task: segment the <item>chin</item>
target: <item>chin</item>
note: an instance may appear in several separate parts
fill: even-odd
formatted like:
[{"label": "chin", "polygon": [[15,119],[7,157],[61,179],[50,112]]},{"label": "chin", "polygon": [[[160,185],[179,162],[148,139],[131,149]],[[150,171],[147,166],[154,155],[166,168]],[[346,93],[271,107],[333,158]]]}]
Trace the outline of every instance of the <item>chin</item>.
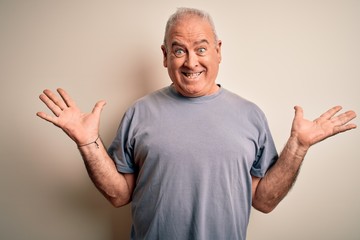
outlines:
[{"label": "chin", "polygon": [[198,97],[206,95],[206,93],[205,89],[201,87],[189,86],[190,87],[186,87],[182,88],[182,94],[189,97]]}]

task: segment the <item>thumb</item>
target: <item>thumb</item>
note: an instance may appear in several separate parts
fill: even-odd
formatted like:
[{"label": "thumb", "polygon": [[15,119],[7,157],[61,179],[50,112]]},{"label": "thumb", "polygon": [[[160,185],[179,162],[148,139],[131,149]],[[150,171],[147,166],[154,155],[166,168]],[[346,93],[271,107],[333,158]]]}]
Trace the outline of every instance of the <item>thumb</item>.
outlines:
[{"label": "thumb", "polygon": [[102,100],[101,100],[97,102],[94,107],[92,111],[93,114],[100,115],[101,112],[103,108],[106,104],[106,101]]},{"label": "thumb", "polygon": [[295,119],[299,119],[298,118],[302,119],[304,114],[303,115],[303,111],[302,107],[298,106],[296,106],[294,107],[295,111]]}]

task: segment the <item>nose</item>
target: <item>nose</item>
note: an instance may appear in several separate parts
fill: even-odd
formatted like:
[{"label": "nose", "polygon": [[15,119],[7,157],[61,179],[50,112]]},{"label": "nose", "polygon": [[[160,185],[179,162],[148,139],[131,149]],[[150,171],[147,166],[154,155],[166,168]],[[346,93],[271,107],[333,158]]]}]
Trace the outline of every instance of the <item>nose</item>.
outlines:
[{"label": "nose", "polygon": [[188,52],[188,53],[185,60],[184,65],[185,66],[189,68],[189,69],[193,69],[197,67],[199,64],[198,59],[198,55],[197,57],[196,53],[192,52]]}]

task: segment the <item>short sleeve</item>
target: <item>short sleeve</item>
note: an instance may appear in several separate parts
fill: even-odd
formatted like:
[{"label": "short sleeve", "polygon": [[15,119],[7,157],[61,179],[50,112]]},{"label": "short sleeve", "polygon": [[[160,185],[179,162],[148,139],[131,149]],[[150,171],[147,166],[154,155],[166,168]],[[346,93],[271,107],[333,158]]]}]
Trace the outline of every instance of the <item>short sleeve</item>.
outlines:
[{"label": "short sleeve", "polygon": [[131,139],[132,128],[131,127],[131,109],[125,113],[122,119],[116,135],[113,141],[108,150],[108,154],[113,160],[115,164],[118,171],[122,173],[133,173],[137,171],[136,166],[134,162],[133,153],[133,149]]},{"label": "short sleeve", "polygon": [[250,172],[252,176],[259,177],[263,177],[268,169],[276,162],[278,158],[278,154],[269,128],[267,120],[263,112],[259,112],[259,126],[258,124],[259,137],[257,145],[257,151],[255,160],[253,164]]}]

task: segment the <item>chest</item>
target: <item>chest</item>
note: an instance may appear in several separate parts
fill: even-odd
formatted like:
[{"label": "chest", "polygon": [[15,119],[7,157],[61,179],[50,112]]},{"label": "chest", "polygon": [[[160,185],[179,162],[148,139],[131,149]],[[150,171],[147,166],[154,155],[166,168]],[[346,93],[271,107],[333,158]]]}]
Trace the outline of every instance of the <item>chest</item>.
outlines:
[{"label": "chest", "polygon": [[133,145],[135,162],[140,169],[145,164],[156,166],[156,167],[166,165],[176,166],[181,165],[190,165],[196,167],[209,166],[217,169],[225,167],[231,168],[240,164],[249,169],[255,159],[258,149],[257,143],[259,136],[259,130],[246,115],[243,116],[223,108],[207,110],[200,107],[191,107],[177,111],[161,111],[149,114],[134,128],[134,133],[132,141]]}]

